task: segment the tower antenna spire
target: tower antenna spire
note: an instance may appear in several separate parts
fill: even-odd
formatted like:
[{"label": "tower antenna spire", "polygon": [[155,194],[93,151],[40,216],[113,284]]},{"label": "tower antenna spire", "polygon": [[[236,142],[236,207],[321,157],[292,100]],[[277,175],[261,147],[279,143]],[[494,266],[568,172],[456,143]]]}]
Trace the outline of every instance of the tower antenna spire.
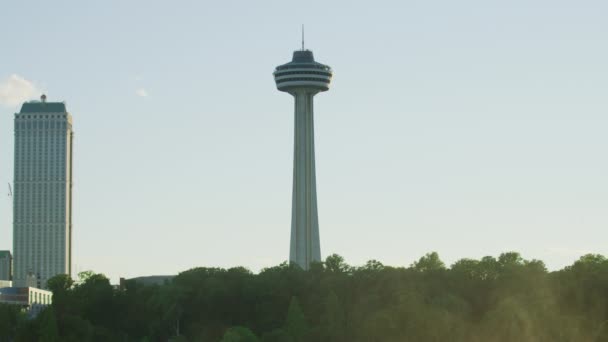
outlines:
[{"label": "tower antenna spire", "polygon": [[302,50],[303,52],[305,48],[304,47],[304,24],[302,24]]}]

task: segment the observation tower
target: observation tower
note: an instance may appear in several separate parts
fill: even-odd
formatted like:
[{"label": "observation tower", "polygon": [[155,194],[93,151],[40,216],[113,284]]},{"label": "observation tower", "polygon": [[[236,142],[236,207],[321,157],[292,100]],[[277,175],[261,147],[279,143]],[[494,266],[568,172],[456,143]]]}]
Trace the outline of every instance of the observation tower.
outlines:
[{"label": "observation tower", "polygon": [[302,41],[302,50],[294,51],[292,61],[277,67],[273,73],[278,90],[291,94],[295,100],[295,121],[293,181],[291,234],[290,247],[290,263],[296,263],[303,269],[308,270],[311,262],[321,261],[316,186],[314,140],[313,98],[318,92],[328,91],[333,72],[329,66],[316,62],[313,56],[313,52],[305,49]]}]

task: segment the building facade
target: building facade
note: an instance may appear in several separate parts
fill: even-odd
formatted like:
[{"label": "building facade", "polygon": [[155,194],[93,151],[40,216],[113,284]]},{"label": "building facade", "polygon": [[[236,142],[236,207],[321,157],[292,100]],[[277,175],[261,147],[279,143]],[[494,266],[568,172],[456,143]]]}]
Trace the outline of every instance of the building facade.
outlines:
[{"label": "building facade", "polygon": [[309,269],[311,262],[321,262],[319,227],[317,205],[314,134],[313,99],[317,93],[327,91],[333,74],[332,69],[328,66],[315,61],[311,50],[305,50],[303,46],[301,50],[295,51],[291,62],[276,67],[274,74],[277,89],[288,93],[294,97],[295,105],[294,159],[293,170],[292,213],[290,251],[290,263],[295,263],[305,270]]},{"label": "building facade", "polygon": [[9,287],[5,288],[0,288],[0,304],[16,305],[26,309],[31,318],[37,316],[39,312],[46,307],[52,304],[52,292],[36,288],[28,287]]},{"label": "building facade", "polygon": [[12,257],[10,251],[0,251],[0,281],[8,281],[12,280]]},{"label": "building facade", "polygon": [[14,188],[13,193],[13,284],[17,287],[32,286],[31,279],[36,279],[37,288],[46,288],[46,280],[58,274],[71,274],[72,252],[72,152],[73,141],[72,118],[63,102],[47,102],[44,94],[39,101],[24,103],[20,112],[15,114]]}]

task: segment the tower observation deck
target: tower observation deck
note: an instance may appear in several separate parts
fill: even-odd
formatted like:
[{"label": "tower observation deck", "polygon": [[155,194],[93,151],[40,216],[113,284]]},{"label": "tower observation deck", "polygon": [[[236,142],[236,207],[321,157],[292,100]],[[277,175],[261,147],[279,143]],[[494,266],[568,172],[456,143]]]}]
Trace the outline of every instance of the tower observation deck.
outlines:
[{"label": "tower observation deck", "polygon": [[313,98],[317,93],[327,91],[332,77],[332,71],[330,67],[315,61],[311,50],[303,50],[294,51],[292,61],[275,68],[274,75],[276,85],[278,90],[291,94],[295,100],[295,116],[294,153],[291,232],[290,247],[290,263],[295,263],[305,270],[309,269],[311,262],[321,261],[319,230],[317,207],[314,142],[314,131]]}]

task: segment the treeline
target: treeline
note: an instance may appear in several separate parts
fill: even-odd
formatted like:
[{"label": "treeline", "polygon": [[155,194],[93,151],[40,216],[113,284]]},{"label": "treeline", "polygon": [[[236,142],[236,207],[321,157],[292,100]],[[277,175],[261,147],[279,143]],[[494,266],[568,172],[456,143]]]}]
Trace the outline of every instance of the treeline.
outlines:
[{"label": "treeline", "polygon": [[555,342],[591,342],[608,341],[608,261],[602,255],[587,255],[560,271],[548,272],[541,260],[525,260],[516,252],[479,260],[463,259],[447,268],[436,253],[429,253],[407,268],[388,267],[373,259],[360,267],[351,267],[338,255],[329,256],[323,263],[316,264],[308,271],[284,264],[264,269],[257,275],[244,268],[195,268],[181,273],[166,284],[147,286],[131,281],[122,289],[114,289],[105,275],[89,272],[81,273],[76,283],[66,276],[57,276],[48,282],[54,294],[53,304],[33,320],[26,320],[14,307],[0,306],[0,341],[195,341],[250,342],[357,341],[366,342],[415,341],[510,342],[514,341]]}]

